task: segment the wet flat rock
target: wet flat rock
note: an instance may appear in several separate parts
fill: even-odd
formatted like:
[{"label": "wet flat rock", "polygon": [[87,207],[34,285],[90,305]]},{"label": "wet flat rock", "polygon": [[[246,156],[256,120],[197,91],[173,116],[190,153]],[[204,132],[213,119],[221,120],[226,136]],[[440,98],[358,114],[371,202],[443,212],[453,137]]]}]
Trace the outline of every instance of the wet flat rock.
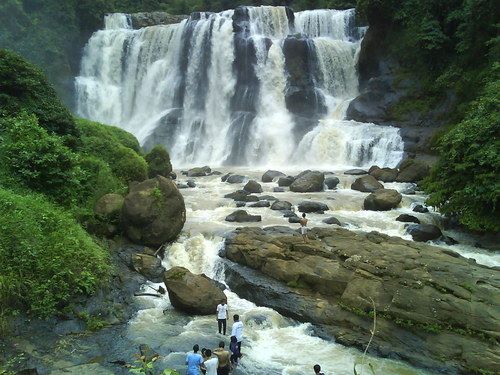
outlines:
[{"label": "wet flat rock", "polygon": [[[228,281],[230,287],[241,296],[300,320],[319,324],[333,334],[339,342],[364,348],[369,338],[373,318],[367,313],[372,309],[371,297],[374,301],[378,314],[377,332],[372,347],[381,355],[395,354],[417,365],[451,373],[464,372],[472,366],[495,373],[500,372],[500,354],[495,343],[500,335],[500,300],[497,292],[500,287],[500,270],[479,265],[448,250],[377,233],[356,233],[340,228],[314,228],[309,231],[309,241],[304,243],[300,235],[291,229],[287,232],[270,227],[264,228],[237,228],[226,239],[226,255],[229,260],[256,271],[257,277],[246,279],[244,289],[237,277],[243,277],[235,266]],[[290,305],[284,298],[270,298],[274,294],[269,288],[276,283],[287,290],[285,296],[296,301]],[[441,358],[448,358],[444,364]]]}]

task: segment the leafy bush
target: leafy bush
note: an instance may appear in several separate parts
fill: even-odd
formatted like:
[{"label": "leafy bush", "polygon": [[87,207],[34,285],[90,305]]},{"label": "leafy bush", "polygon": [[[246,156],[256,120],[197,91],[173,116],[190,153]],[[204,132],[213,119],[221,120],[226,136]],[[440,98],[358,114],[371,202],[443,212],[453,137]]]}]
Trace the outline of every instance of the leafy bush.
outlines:
[{"label": "leafy bush", "polygon": [[55,133],[62,136],[68,136],[72,145],[75,141],[78,134],[73,117],[60,101],[54,89],[48,82],[43,73],[36,67],[26,61],[18,55],[13,52],[5,50],[0,50],[0,115],[7,116],[16,116],[22,111],[35,114],[37,117],[40,125],[50,133]]},{"label": "leafy bush", "polygon": [[148,172],[150,179],[158,175],[164,176],[168,176],[172,171],[172,166],[170,161],[170,157],[164,146],[160,145],[156,145],[148,154],[145,155],[145,159],[148,164]]},{"label": "leafy bush", "polygon": [[61,137],[49,134],[46,130],[38,125],[37,118],[33,115],[22,114],[18,117],[0,119],[0,133],[2,140],[0,147],[0,159],[8,173],[22,186],[45,194],[58,203],[69,205],[76,201],[80,192],[80,182],[83,176],[82,172],[78,165],[78,156],[64,145]]},{"label": "leafy bush", "polygon": [[109,271],[108,254],[92,240],[71,216],[53,205],[40,195],[20,195],[4,189],[0,189],[0,259],[0,305],[15,310],[26,310],[34,315],[44,317],[54,313],[70,301],[75,295],[90,295],[106,277]]},{"label": "leafy bush", "polygon": [[449,132],[441,138],[438,148],[441,156],[438,163],[427,180],[425,185],[430,195],[428,203],[438,207],[441,212],[448,214],[457,214],[461,223],[473,230],[483,231],[487,230],[500,231],[500,211],[499,207],[500,187],[499,174],[500,176],[500,101],[498,94],[500,90],[500,80],[494,78],[486,87],[479,99],[472,104],[466,118]]},{"label": "leafy bush", "polygon": [[143,157],[139,155],[140,147],[134,136],[127,132],[118,128],[82,119],[77,119],[77,125],[81,134],[81,147],[80,151],[84,154],[98,157],[107,163],[110,167],[113,173],[124,182],[128,183],[132,181],[142,181],[147,178],[147,164]]}]

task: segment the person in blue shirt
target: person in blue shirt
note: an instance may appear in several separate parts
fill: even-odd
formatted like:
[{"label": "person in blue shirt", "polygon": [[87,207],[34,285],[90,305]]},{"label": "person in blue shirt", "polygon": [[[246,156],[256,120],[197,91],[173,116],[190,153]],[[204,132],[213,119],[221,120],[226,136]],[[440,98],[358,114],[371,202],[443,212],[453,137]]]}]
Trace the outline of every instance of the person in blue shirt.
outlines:
[{"label": "person in blue shirt", "polygon": [[203,357],[198,353],[199,349],[199,345],[197,344],[196,343],[193,347],[193,353],[188,353],[186,359],[187,371],[186,375],[199,375],[200,365],[202,365],[203,361]]}]

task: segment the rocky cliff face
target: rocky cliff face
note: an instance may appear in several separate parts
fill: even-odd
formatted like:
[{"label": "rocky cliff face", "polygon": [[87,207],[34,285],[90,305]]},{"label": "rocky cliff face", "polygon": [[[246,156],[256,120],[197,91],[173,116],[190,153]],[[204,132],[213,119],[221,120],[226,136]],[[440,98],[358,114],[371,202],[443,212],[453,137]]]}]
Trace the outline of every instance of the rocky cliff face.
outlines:
[{"label": "rocky cliff face", "polygon": [[377,233],[355,233],[341,228],[331,229],[314,228],[310,232],[310,240],[304,243],[300,236],[289,228],[281,227],[264,228],[238,228],[226,241],[226,257],[240,266],[228,262],[226,274],[230,287],[241,296],[302,321],[312,322],[322,328],[325,334],[334,335],[338,342],[364,348],[369,340],[373,317],[372,298],[375,304],[377,315],[377,327],[371,349],[379,355],[404,359],[415,365],[449,373],[473,373],[479,369],[495,373],[500,371],[500,356],[497,349],[500,329],[500,302],[495,294],[500,286],[500,270],[481,266],[450,251]]},{"label": "rocky cliff face", "polygon": [[131,24],[134,29],[139,29],[145,27],[159,25],[164,25],[180,23],[183,20],[189,17],[186,15],[174,15],[164,12],[140,12],[131,14]]},{"label": "rocky cliff face", "polygon": [[362,42],[358,63],[358,68],[360,84],[360,95],[351,102],[347,111],[347,119],[363,122],[370,122],[384,126],[393,126],[401,128],[401,133],[405,143],[405,149],[410,155],[425,156],[431,153],[431,139],[439,128],[447,123],[455,104],[455,97],[453,93],[444,93],[439,101],[431,102],[421,91],[421,86],[417,79],[410,74],[406,73],[397,61],[391,56],[389,51],[386,30],[380,25],[375,24],[369,28]]}]

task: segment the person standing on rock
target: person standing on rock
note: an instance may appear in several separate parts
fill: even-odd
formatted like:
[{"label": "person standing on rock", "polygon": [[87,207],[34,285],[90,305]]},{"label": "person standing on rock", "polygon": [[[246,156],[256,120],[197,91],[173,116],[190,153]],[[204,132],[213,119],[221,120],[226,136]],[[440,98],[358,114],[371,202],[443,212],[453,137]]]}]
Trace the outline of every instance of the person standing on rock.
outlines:
[{"label": "person standing on rock", "polygon": [[226,301],[222,301],[217,307],[217,311],[218,331],[220,335],[222,330],[224,336],[225,334],[226,336],[226,327],[227,323],[228,307]]},{"label": "person standing on rock", "polygon": [[199,349],[199,345],[195,344],[193,347],[193,353],[188,353],[186,359],[187,370],[186,375],[199,375],[200,366],[203,364],[203,357],[198,353]]},{"label": "person standing on rock", "polygon": [[225,345],[224,341],[220,341],[219,343],[219,347],[212,352],[217,356],[218,360],[218,362],[217,375],[229,375],[230,369],[230,359],[231,353],[228,351],[224,349]]},{"label": "person standing on rock", "polygon": [[299,222],[301,226],[300,229],[300,231],[304,240],[304,242],[307,242],[307,232],[308,228],[307,227],[308,219],[306,219],[306,213],[304,213],[303,212],[302,217]]},{"label": "person standing on rock", "polygon": [[233,317],[234,322],[232,327],[232,331],[231,335],[236,337],[237,343],[238,348],[241,356],[241,345],[243,334],[243,324],[239,319],[239,315],[235,314]]}]

